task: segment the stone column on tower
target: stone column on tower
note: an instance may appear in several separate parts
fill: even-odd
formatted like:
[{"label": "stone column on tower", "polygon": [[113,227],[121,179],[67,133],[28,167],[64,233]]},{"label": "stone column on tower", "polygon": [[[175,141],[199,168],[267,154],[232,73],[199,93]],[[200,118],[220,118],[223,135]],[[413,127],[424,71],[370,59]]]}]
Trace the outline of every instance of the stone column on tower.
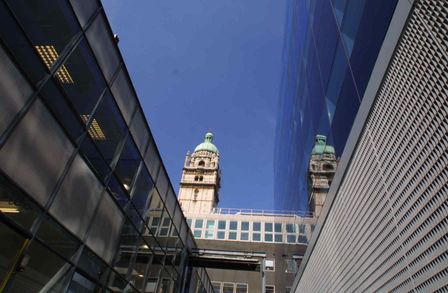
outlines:
[{"label": "stone column on tower", "polygon": [[198,145],[192,154],[187,153],[183,169],[178,197],[182,209],[186,214],[191,213],[210,213],[217,205],[219,201],[220,177],[219,156],[219,152],[216,146],[212,143],[213,139],[213,134],[209,132],[205,135],[204,142]]}]

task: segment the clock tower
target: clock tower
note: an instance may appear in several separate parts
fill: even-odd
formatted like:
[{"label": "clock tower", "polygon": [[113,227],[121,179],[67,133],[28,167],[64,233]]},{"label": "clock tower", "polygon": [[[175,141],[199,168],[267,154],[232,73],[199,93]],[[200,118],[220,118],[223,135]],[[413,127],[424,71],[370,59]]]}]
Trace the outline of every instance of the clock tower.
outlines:
[{"label": "clock tower", "polygon": [[183,212],[187,214],[191,213],[200,214],[210,213],[217,205],[219,201],[220,177],[219,152],[216,146],[212,143],[213,139],[213,134],[209,132],[205,136],[204,142],[198,145],[192,154],[187,153],[183,169],[178,196]]}]

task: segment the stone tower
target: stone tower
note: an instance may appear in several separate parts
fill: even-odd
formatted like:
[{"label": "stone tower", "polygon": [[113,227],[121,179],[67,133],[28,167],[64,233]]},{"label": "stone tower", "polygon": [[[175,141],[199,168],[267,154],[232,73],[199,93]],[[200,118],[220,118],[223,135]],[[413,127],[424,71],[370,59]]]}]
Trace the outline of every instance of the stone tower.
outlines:
[{"label": "stone tower", "polygon": [[309,168],[310,195],[309,202],[309,210],[313,213],[314,217],[319,217],[323,207],[325,200],[327,194],[335,173],[337,165],[337,161],[334,148],[326,144],[326,136],[321,135],[317,135],[310,159]]},{"label": "stone tower", "polygon": [[198,145],[192,154],[187,153],[183,169],[178,197],[181,206],[184,213],[210,213],[217,205],[219,201],[220,178],[219,157],[219,151],[213,143],[213,133],[206,133],[204,142]]}]

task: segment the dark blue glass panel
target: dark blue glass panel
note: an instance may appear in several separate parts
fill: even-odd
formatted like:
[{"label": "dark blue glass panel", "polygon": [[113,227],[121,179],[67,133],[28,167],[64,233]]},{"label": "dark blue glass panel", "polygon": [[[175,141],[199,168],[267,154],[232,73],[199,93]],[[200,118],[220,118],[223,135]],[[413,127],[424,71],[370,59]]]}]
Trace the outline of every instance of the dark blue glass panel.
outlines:
[{"label": "dark blue glass panel", "polygon": [[348,0],[333,0],[332,2],[334,9],[336,18],[339,25],[340,27],[344,16],[346,4]]},{"label": "dark blue glass panel", "polygon": [[45,85],[41,91],[41,98],[50,109],[52,113],[61,124],[66,131],[67,135],[71,138],[73,142],[78,142],[79,137],[84,133],[85,129],[82,122],[80,117],[76,113],[72,105],[68,102],[68,98],[64,95],[62,89],[53,80],[49,80]]},{"label": "dark blue glass panel", "polygon": [[64,64],[65,71],[69,76],[72,82],[68,82],[64,79],[59,78],[59,72],[56,73],[55,78],[60,84],[69,99],[76,109],[79,115],[86,115],[90,116],[94,107],[97,103],[106,86],[102,73],[97,65],[92,53],[84,39],[78,44],[77,48],[73,51]]},{"label": "dark blue glass panel", "polygon": [[351,129],[360,104],[351,75],[347,71],[338,102],[337,107],[332,125],[332,131],[335,145],[334,146],[337,154],[342,154],[345,144]]},{"label": "dark blue glass panel", "polygon": [[334,58],[332,66],[330,78],[326,90],[326,100],[327,108],[330,114],[330,121],[334,116],[334,114],[339,96],[342,86],[344,78],[346,74],[348,66],[344,48],[343,47],[341,42],[339,42]]},{"label": "dark blue glass panel", "polygon": [[118,180],[115,176],[111,176],[111,177],[108,184],[108,189],[110,193],[111,193],[113,197],[118,203],[123,209],[127,204],[129,200],[129,196],[126,189],[125,188]]},{"label": "dark blue glass panel", "polygon": [[362,99],[374,65],[377,59],[377,56],[381,47],[391,19],[397,2],[397,0],[390,0],[383,3],[376,1],[367,1],[365,9],[359,27],[350,61],[356,84],[360,95],[360,99]]},{"label": "dark blue glass panel", "polygon": [[353,48],[356,36],[358,31],[359,25],[360,20],[363,13],[365,4],[367,0],[358,0],[354,1],[350,1],[346,6],[346,10],[342,24],[341,31],[341,36],[347,50],[348,56],[350,56]]},{"label": "dark blue glass panel", "polygon": [[130,135],[128,135],[126,142],[122,151],[118,162],[115,169],[115,173],[117,177],[128,191],[131,192],[132,187],[132,183],[135,176],[138,168],[141,161],[140,155]]},{"label": "dark blue glass panel", "polygon": [[10,51],[16,58],[16,60],[26,72],[31,81],[37,84],[44,78],[46,71],[43,63],[37,55],[36,51],[30,46],[30,44],[21,31],[17,23],[12,16],[3,1],[0,1],[0,19],[1,23],[0,28],[0,37],[2,41]]},{"label": "dark blue glass panel", "polygon": [[319,25],[319,30],[316,36],[316,44],[317,54],[319,62],[319,67],[321,72],[322,82],[324,88],[326,87],[330,73],[333,62],[334,53],[337,45],[338,39],[338,31],[336,23],[334,17],[332,8],[329,2],[325,1],[321,6],[319,17],[320,20]]},{"label": "dark blue glass panel", "polygon": [[100,134],[97,130],[95,133],[89,134],[95,144],[108,164],[110,164],[116,152],[120,142],[122,142],[127,128],[115,102],[109,91],[104,96],[101,103],[93,116],[97,125],[101,130]]},{"label": "dark blue glass panel", "polygon": [[143,166],[142,170],[141,170],[134,189],[132,196],[132,201],[134,205],[141,215],[146,215],[146,210],[149,204],[150,200],[150,195],[152,191],[154,185],[152,181],[148,171],[147,171],[146,167]]}]

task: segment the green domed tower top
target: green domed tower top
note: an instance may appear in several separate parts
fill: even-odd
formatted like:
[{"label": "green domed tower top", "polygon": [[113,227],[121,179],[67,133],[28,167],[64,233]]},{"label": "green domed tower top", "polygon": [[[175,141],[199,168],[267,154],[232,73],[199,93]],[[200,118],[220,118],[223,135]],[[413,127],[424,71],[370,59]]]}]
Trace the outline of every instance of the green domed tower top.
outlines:
[{"label": "green domed tower top", "polygon": [[312,150],[312,155],[317,155],[328,154],[335,155],[335,151],[334,147],[331,146],[326,144],[326,136],[322,135],[316,135],[315,145],[314,146]]},{"label": "green domed tower top", "polygon": [[200,144],[195,148],[194,152],[201,151],[206,151],[214,153],[219,154],[219,152],[216,146],[212,143],[213,139],[213,135],[211,132],[207,132],[205,136],[204,142]]}]

